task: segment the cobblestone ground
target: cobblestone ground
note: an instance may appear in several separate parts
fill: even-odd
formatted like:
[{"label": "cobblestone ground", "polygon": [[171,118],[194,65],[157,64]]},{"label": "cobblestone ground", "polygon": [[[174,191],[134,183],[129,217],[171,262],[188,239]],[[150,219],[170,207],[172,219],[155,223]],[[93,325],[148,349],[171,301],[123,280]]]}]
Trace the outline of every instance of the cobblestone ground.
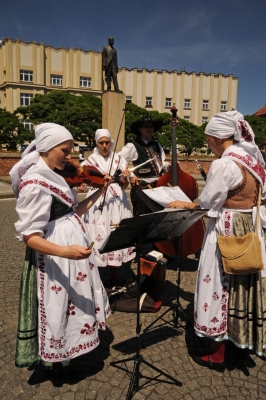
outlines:
[{"label": "cobblestone ground", "polygon": [[[142,328],[140,352],[144,360],[183,383],[181,387],[175,385],[144,363],[140,364],[140,373],[155,380],[141,378],[139,382],[141,387],[134,395],[133,399],[162,399],[166,400],[181,399],[191,400],[208,399],[266,399],[266,365],[263,359],[246,350],[239,351],[232,345],[228,346],[224,371],[219,372],[199,366],[193,360],[193,355],[208,348],[209,343],[196,337],[192,328],[194,292],[198,261],[196,256],[182,259],[180,293],[180,302],[185,314],[178,312],[178,329],[174,329],[172,315],[170,311],[145,333],[144,329],[166,310],[175,301],[177,294],[175,262],[169,262],[167,270],[166,289],[162,294],[163,306],[160,312],[141,315]],[[52,399],[77,400],[86,399],[109,400],[126,399],[131,373],[133,369],[133,362],[118,364],[122,369],[110,365],[110,363],[135,356],[136,315],[116,312],[107,320],[108,330],[101,333],[101,344],[94,351],[73,361],[74,366],[82,373],[82,379],[74,384],[64,383],[47,377],[40,366],[35,369],[17,369],[14,364],[14,357],[16,337],[19,284],[25,244],[17,242],[13,224],[16,220],[15,199],[1,199],[0,204],[1,242],[0,265],[1,270],[0,297],[0,399]],[[119,282],[136,273],[136,264],[132,263],[132,267],[124,266],[118,273]],[[109,278],[107,268],[101,271],[102,281],[107,285]],[[179,326],[180,322],[184,327]]]}]

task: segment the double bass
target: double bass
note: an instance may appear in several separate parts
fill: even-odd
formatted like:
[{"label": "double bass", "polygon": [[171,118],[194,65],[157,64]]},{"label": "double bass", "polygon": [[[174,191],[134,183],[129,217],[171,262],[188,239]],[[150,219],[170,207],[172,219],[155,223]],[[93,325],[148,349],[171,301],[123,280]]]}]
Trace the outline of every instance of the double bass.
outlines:
[{"label": "double bass", "polygon": [[[198,186],[196,180],[190,175],[182,171],[177,161],[176,138],[176,128],[178,125],[177,109],[174,105],[171,109],[172,115],[171,123],[172,133],[172,160],[171,167],[168,172],[161,176],[157,182],[157,187],[164,186],[179,186],[182,191],[188,196],[191,201],[194,201],[198,196]],[[200,219],[184,232],[179,239],[181,240],[181,255],[186,256],[193,254],[200,250],[202,245],[205,229],[204,220]],[[177,241],[174,237],[172,240],[156,243],[155,244],[159,251],[169,256],[176,256],[177,252],[176,247],[178,245]]]}]

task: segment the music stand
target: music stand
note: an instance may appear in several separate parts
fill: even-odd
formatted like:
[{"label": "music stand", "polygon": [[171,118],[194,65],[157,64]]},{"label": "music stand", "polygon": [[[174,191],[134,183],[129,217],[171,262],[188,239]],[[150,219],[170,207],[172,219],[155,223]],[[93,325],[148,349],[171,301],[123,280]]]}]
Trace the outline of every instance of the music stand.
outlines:
[{"label": "music stand", "polygon": [[[144,244],[166,240],[173,236],[179,236],[203,215],[207,211],[198,209],[194,211],[188,210],[175,210],[171,211],[148,214],[133,218],[123,219],[118,226],[108,237],[99,251],[101,254],[130,247],[135,246],[136,250],[137,264],[137,309],[136,332],[136,356],[110,363],[112,366],[129,361],[134,361],[134,365],[127,394],[126,400],[130,400],[134,394],[141,388],[139,384],[140,373],[139,370],[140,364],[143,363],[160,374],[171,380],[175,385],[182,386],[182,383],[159,369],[145,360],[140,354],[140,335],[141,331],[140,316],[140,259],[141,249]],[[152,380],[157,378],[148,378]]]},{"label": "music stand", "polygon": [[[177,266],[176,270],[177,272],[177,281],[176,279],[177,286],[177,290],[175,303],[174,303],[165,311],[149,325],[144,329],[144,332],[147,332],[155,323],[161,319],[166,323],[171,324],[175,328],[180,327],[184,328],[185,326],[178,322],[179,315],[178,311],[180,310],[188,322],[190,322],[187,317],[183,308],[179,300],[180,295],[179,290],[180,292],[181,270],[181,260],[182,242],[181,233],[178,237],[174,237],[175,245],[176,250]],[[165,208],[153,200],[148,196],[138,187],[136,187],[137,193],[140,198],[149,208],[152,212],[156,212],[160,211]],[[163,318],[168,312],[173,310],[173,321],[167,321]],[[204,212],[204,214],[209,210],[205,209]]]}]

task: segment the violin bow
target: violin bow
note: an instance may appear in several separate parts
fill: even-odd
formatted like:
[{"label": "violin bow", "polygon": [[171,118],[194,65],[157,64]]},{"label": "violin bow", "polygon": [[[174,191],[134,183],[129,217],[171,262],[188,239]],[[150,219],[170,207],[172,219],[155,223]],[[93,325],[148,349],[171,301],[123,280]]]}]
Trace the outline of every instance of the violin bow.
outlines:
[{"label": "violin bow", "polygon": [[[114,158],[117,146],[118,141],[120,134],[123,122],[125,116],[126,108],[122,109],[123,113],[119,129],[116,140],[114,147],[112,151],[113,151],[112,158],[110,164],[108,175],[111,176],[111,172]],[[102,212],[104,205],[106,197],[107,191],[107,187],[104,192],[104,195],[103,200],[99,207],[99,210]]]}]

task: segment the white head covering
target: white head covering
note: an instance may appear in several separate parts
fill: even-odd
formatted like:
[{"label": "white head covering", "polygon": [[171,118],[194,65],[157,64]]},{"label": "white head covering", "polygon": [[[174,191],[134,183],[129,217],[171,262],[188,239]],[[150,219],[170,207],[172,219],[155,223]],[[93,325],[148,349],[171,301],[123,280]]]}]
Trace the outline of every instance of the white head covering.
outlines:
[{"label": "white head covering", "polygon": [[39,159],[41,152],[45,152],[62,143],[68,140],[74,140],[70,132],[64,127],[60,125],[52,123],[42,123],[36,127],[35,132],[35,138],[27,148],[22,155],[22,159],[16,164],[13,167],[9,173],[12,179],[12,188],[17,198],[18,196],[18,186],[20,181],[22,177],[32,165],[37,163]]},{"label": "white head covering", "polygon": [[[95,138],[96,146],[98,142],[102,137],[106,137],[110,140],[111,144],[110,149],[110,153],[109,153],[110,155],[114,146],[114,142],[111,137],[110,131],[107,129],[97,129],[95,133]],[[99,149],[98,151],[97,146],[94,150],[94,153],[100,154]]]},{"label": "white head covering", "polygon": [[103,137],[107,137],[111,142],[111,135],[108,129],[97,129],[95,133],[95,140],[96,144],[97,144],[99,140]]},{"label": "white head covering", "polygon": [[232,146],[228,147],[223,154],[223,156],[227,156],[244,165],[261,181],[265,181],[265,170],[264,172],[265,163],[260,150],[254,141],[255,137],[253,130],[247,121],[245,121],[243,115],[239,112],[235,110],[219,113],[213,116],[205,129],[205,134],[219,138],[224,139],[231,137],[238,142]]}]

